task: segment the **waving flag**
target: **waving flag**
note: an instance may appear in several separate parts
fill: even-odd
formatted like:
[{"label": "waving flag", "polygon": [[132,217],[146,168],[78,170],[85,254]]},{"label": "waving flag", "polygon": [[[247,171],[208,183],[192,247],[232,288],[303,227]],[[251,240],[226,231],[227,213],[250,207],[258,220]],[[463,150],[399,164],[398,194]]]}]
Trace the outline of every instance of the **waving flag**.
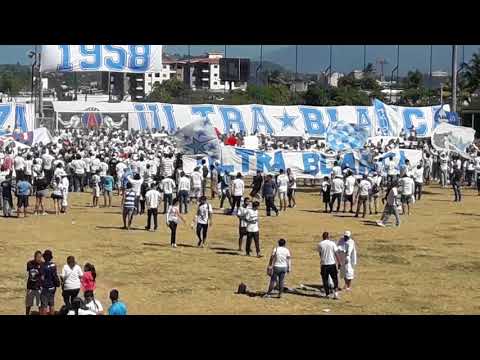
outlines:
[{"label": "waving flag", "polygon": [[330,148],[336,151],[348,151],[356,149],[361,149],[364,145],[367,140],[368,136],[368,131],[365,127],[360,127],[344,122],[337,122],[328,130],[326,138],[327,143]]},{"label": "waving flag", "polygon": [[453,125],[443,122],[434,129],[431,140],[434,148],[438,151],[455,152],[467,158],[471,157],[466,153],[467,147],[473,143],[475,135],[475,130],[471,128]]},{"label": "waving flag", "polygon": [[184,127],[179,129],[174,135],[178,148],[183,154],[190,155],[206,155],[216,159],[220,158],[220,148],[218,138],[215,130],[210,120],[197,120]]}]

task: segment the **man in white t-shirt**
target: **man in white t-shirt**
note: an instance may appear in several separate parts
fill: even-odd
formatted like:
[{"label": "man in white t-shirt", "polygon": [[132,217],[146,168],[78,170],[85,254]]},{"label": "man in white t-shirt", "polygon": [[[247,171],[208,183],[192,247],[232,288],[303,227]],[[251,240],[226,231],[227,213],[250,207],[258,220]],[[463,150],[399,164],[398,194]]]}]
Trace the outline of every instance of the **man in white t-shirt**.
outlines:
[{"label": "man in white t-shirt", "polygon": [[415,186],[415,197],[416,201],[421,199],[422,190],[424,179],[424,175],[425,171],[422,165],[422,163],[419,163],[416,168],[412,171],[412,175],[414,180]]},{"label": "man in white t-shirt", "polygon": [[192,197],[196,202],[200,198],[202,191],[202,187],[203,175],[200,171],[199,167],[196,167],[190,176],[191,177],[192,187]]},{"label": "man in white t-shirt", "polygon": [[232,189],[233,197],[232,204],[230,212],[230,215],[234,213],[235,208],[236,208],[237,212],[241,205],[241,200],[244,194],[245,185],[240,172],[236,174],[236,178],[232,181]]},{"label": "man in white t-shirt", "polygon": [[381,220],[377,222],[377,226],[385,227],[385,224],[393,213],[395,217],[396,221],[396,227],[400,226],[400,219],[397,206],[398,206],[397,200],[398,194],[398,182],[394,181],[390,190],[386,192],[386,196],[382,201],[386,201],[385,208]]},{"label": "man in white t-shirt", "polygon": [[346,206],[347,200],[350,204],[350,213],[353,213],[353,206],[354,202],[353,195],[356,182],[356,180],[351,171],[348,171],[346,175],[344,189],[343,210],[344,214],[346,211]]},{"label": "man in white t-shirt", "polygon": [[355,217],[359,217],[360,206],[363,206],[363,213],[362,217],[365,218],[367,209],[367,203],[372,186],[371,182],[368,179],[368,175],[364,174],[362,179],[359,184],[358,188],[357,197],[357,207]]},{"label": "man in white t-shirt", "polygon": [[324,290],[327,298],[330,296],[329,276],[333,281],[334,286],[333,291],[333,298],[338,300],[338,273],[337,264],[340,264],[340,260],[338,254],[338,248],[335,242],[329,239],[329,233],[325,231],[322,235],[322,241],[318,245],[318,250],[320,257],[320,264],[321,272],[320,270]]},{"label": "man in white t-shirt", "polygon": [[260,249],[259,234],[259,224],[258,226],[259,217],[258,212],[259,202],[255,200],[252,204],[252,208],[248,209],[247,210],[245,218],[247,225],[247,230],[246,255],[250,257],[252,239],[253,241],[254,239],[257,257],[261,257]]},{"label": "man in white t-shirt", "polygon": [[297,187],[296,178],[290,168],[287,168],[288,186],[287,194],[289,205],[288,203],[288,207],[293,208],[291,207],[295,208],[296,206],[296,201],[295,194]]},{"label": "man in white t-shirt", "polygon": [[391,155],[388,160],[389,160],[387,164],[386,163],[387,179],[387,183],[390,187],[395,180],[397,180],[397,164],[396,164],[394,159],[394,155]]},{"label": "man in white t-shirt", "polygon": [[343,178],[343,175],[342,170],[338,163],[338,161],[335,161],[332,169],[332,173],[331,174],[332,178],[339,177],[339,178]]},{"label": "man in white t-shirt", "polygon": [[287,196],[288,186],[289,180],[287,175],[285,174],[283,169],[280,169],[279,174],[277,178],[277,185],[279,197],[280,204],[279,209],[280,210],[286,211],[287,203]]},{"label": "man in white t-shirt", "polygon": [[213,225],[212,221],[213,215],[213,210],[211,205],[207,201],[206,196],[201,196],[199,200],[199,204],[197,209],[196,220],[196,233],[198,240],[197,247],[204,247],[206,243],[208,230],[209,225]]},{"label": "man in white t-shirt", "polygon": [[75,159],[71,162],[71,166],[73,169],[73,188],[74,192],[78,192],[79,190],[84,193],[84,181],[86,165],[82,158],[80,154],[76,154]]},{"label": "man in white t-shirt", "polygon": [[184,213],[188,213],[188,204],[191,185],[191,181],[190,180],[185,174],[182,170],[180,173],[180,178],[178,182],[178,191],[179,205],[179,209],[180,213],[182,213],[182,209],[184,209]]},{"label": "man in white t-shirt", "polygon": [[17,181],[24,178],[25,172],[25,160],[21,155],[17,155],[14,159],[14,167],[16,175]]},{"label": "man in white t-shirt", "polygon": [[175,183],[171,177],[165,177],[161,182],[161,188],[163,193],[164,209],[163,213],[166,214],[167,210],[167,204],[169,207],[172,203],[173,197],[173,190],[174,192],[176,186]]},{"label": "man in white t-shirt", "polygon": [[337,211],[338,213],[340,209],[341,197],[344,190],[344,183],[342,178],[338,176],[334,178],[332,182],[331,193],[332,194],[330,202],[330,213],[332,213],[335,201],[337,201],[336,213]]},{"label": "man in white t-shirt", "polygon": [[[410,204],[412,203],[414,194],[415,186],[414,180],[405,173],[401,179],[399,181],[399,186],[401,197],[402,208],[402,212],[405,216],[405,214],[410,215]],[[405,212],[405,204],[407,207],[408,212]]]},{"label": "man in white t-shirt", "polygon": [[151,218],[153,218],[154,226],[153,231],[156,231],[158,227],[158,208],[160,203],[161,195],[159,191],[156,188],[153,182],[149,187],[149,189],[145,195],[145,204],[147,208],[147,224],[145,228],[146,230],[151,231]]}]

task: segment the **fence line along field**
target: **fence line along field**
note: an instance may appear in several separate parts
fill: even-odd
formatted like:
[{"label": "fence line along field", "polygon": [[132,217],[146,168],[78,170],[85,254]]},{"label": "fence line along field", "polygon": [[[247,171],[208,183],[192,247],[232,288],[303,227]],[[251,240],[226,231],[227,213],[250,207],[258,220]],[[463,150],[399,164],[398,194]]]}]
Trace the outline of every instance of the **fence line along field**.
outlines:
[{"label": "fence line along field", "polygon": [[[480,314],[480,247],[477,234],[480,229],[480,198],[475,190],[464,190],[464,202],[454,203],[452,189],[442,189],[435,185],[426,187],[421,201],[415,203],[411,216],[402,216],[401,228],[381,228],[374,225],[380,214],[358,219],[348,213],[325,214],[317,188],[301,188],[297,195],[297,207],[275,217],[266,217],[263,205],[260,211],[260,233],[263,258],[247,257],[237,250],[238,221],[236,217],[220,214],[218,199],[214,200],[214,224],[209,230],[208,248],[197,248],[195,234],[190,226],[197,206],[190,207],[186,225],[179,225],[176,249],[169,247],[169,233],[163,216],[159,216],[159,232],[145,232],[146,216],[135,216],[132,231],[121,230],[120,198],[115,195],[113,208],[92,209],[90,193],[70,193],[69,200],[71,207],[66,215],[31,216],[25,219],[0,218],[1,235],[0,244],[4,264],[0,269],[0,314],[23,314],[26,288],[26,262],[32,258],[35,250],[52,249],[59,272],[69,255],[74,255],[81,266],[86,262],[94,263],[98,274],[96,296],[105,307],[109,306],[108,291],[117,287],[131,314],[325,314],[324,309],[330,309],[329,314]],[[292,271],[286,278],[286,287],[296,287],[302,284],[321,285],[318,254],[315,248],[323,231],[329,231],[336,241],[345,230],[350,230],[357,244],[358,264],[352,292],[341,292],[340,300],[331,300],[310,296],[287,294],[281,299],[266,299],[234,294],[242,281],[252,291],[265,291],[268,284],[266,270],[269,254],[279,238],[284,237],[293,256]],[[62,305],[61,291],[57,290],[56,309]],[[54,207],[47,199],[48,208]]]}]

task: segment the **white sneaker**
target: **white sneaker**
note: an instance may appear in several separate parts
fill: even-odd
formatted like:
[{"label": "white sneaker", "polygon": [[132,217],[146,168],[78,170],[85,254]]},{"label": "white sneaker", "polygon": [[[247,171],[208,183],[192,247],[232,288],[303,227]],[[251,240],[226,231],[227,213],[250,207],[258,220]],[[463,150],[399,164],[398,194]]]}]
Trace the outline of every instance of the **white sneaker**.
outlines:
[{"label": "white sneaker", "polygon": [[378,222],[376,224],[381,227],[386,227],[384,223],[380,221],[376,221]]},{"label": "white sneaker", "polygon": [[340,298],[339,297],[338,292],[335,291],[333,294],[333,297],[332,298],[336,300]]},{"label": "white sneaker", "polygon": [[175,248],[178,246],[176,244],[172,244],[172,247]]}]

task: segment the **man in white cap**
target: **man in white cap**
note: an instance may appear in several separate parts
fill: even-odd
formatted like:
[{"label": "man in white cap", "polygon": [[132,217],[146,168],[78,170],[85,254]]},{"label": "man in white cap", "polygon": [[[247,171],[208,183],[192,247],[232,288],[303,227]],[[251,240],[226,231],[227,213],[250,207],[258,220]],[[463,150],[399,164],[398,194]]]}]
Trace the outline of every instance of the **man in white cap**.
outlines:
[{"label": "man in white cap", "polygon": [[354,269],[357,263],[357,256],[355,243],[352,237],[351,232],[347,230],[342,237],[337,244],[339,258],[341,262],[340,273],[345,282],[344,290],[351,291],[351,283],[354,278]]}]

